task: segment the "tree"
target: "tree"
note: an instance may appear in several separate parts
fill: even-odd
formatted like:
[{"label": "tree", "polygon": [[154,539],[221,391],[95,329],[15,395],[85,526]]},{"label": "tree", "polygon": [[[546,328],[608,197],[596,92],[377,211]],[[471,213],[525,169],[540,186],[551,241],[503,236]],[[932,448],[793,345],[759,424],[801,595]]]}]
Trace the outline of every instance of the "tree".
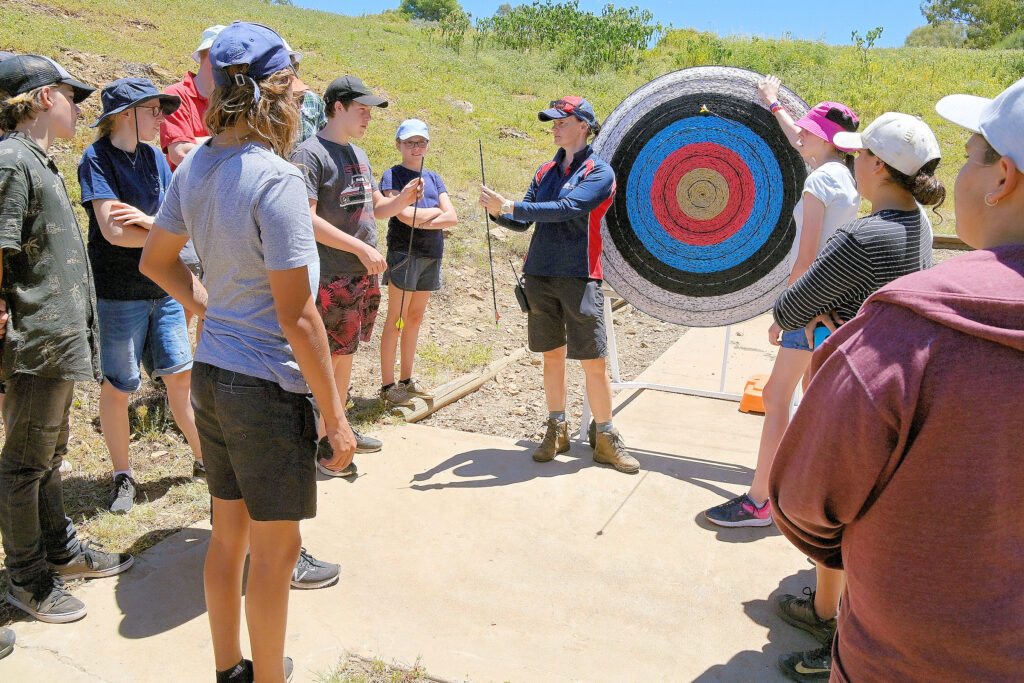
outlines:
[{"label": "tree", "polygon": [[510,13],[513,8],[511,4],[506,2],[501,4],[497,9],[495,13],[496,16],[504,16]]},{"label": "tree", "polygon": [[1024,28],[1024,0],[931,0],[923,3],[921,7],[923,14],[931,25],[943,22],[953,22],[964,26],[966,31],[966,45],[973,47],[990,47],[1004,38]]},{"label": "tree", "polygon": [[438,21],[451,12],[455,11],[462,12],[462,8],[457,0],[402,0],[398,11],[412,18],[421,19],[431,21]]},{"label": "tree", "polygon": [[916,28],[906,37],[905,46],[910,47],[946,47],[955,48],[962,47],[966,39],[966,31],[963,25],[947,21],[943,21],[932,24],[927,24]]}]

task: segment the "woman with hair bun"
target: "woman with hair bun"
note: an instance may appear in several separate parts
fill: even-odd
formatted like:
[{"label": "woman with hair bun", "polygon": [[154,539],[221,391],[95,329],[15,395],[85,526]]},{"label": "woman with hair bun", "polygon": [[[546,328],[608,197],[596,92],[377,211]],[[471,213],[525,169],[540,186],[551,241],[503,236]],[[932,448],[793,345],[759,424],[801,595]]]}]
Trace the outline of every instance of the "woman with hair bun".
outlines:
[{"label": "woman with hair bun", "polygon": [[[307,393],[311,390],[322,413],[334,457],[324,464],[339,470],[350,464],[355,445],[331,371],[326,333],[312,296],[318,282],[319,262],[302,175],[286,158],[296,138],[299,114],[290,88],[294,77],[289,52],[277,32],[257,24],[236,22],[219,33],[209,52],[216,84],[205,119],[212,137],[188,155],[176,170],[145,247],[139,268],[191,311],[205,318],[204,332],[198,346],[192,376],[192,397],[212,501],[212,534],[204,569],[204,581],[218,681],[282,681],[291,676],[291,661],[283,659],[289,587],[300,551],[299,521],[316,515],[316,417]],[[247,549],[250,553],[245,612],[253,660],[242,659],[239,634],[243,570]],[[206,270],[201,284],[177,256],[189,236]]]}]

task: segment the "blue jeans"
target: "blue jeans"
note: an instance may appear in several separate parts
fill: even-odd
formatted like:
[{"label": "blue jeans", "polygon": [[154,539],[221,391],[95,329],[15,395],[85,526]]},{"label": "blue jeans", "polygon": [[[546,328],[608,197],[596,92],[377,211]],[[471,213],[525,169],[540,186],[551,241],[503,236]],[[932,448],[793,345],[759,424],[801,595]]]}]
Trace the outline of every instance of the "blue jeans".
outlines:
[{"label": "blue jeans", "polygon": [[102,371],[105,379],[121,392],[130,393],[138,390],[141,385],[140,362],[152,378],[191,370],[193,360],[191,346],[182,306],[169,295],[160,299],[127,300],[97,299],[97,306],[100,334]]},{"label": "blue jeans", "polygon": [[6,556],[5,563],[12,581],[23,585],[40,573],[48,571],[47,562],[63,562],[81,551],[75,528],[65,512],[59,468],[67,449],[69,434],[69,415],[75,382],[23,374],[17,374],[7,380],[3,412],[7,435],[0,454],[0,531]]},{"label": "blue jeans", "polygon": [[[793,331],[784,331],[781,338],[781,346],[785,348],[806,351],[812,351],[807,342],[807,337],[804,329]],[[815,349],[831,334],[830,330],[824,325],[820,324],[816,326],[814,333]]]}]

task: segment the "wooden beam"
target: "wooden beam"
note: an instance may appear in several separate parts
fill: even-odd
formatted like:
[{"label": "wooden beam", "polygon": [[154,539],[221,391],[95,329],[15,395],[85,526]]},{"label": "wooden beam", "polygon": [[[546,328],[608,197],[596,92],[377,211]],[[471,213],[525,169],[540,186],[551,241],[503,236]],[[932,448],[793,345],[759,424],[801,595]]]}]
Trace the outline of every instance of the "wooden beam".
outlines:
[{"label": "wooden beam", "polygon": [[954,235],[934,235],[933,240],[933,249],[970,250],[973,248],[963,242],[960,238]]}]

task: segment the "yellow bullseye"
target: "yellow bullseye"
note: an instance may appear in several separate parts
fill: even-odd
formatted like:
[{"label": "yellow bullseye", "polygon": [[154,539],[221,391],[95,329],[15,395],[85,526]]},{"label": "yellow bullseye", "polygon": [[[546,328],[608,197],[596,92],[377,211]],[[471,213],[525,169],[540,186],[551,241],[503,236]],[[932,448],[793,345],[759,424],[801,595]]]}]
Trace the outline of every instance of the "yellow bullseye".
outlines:
[{"label": "yellow bullseye", "polygon": [[696,220],[711,220],[720,214],[728,204],[730,194],[727,180],[718,172],[708,168],[696,168],[683,175],[676,188],[676,200],[682,212],[686,215]]}]

